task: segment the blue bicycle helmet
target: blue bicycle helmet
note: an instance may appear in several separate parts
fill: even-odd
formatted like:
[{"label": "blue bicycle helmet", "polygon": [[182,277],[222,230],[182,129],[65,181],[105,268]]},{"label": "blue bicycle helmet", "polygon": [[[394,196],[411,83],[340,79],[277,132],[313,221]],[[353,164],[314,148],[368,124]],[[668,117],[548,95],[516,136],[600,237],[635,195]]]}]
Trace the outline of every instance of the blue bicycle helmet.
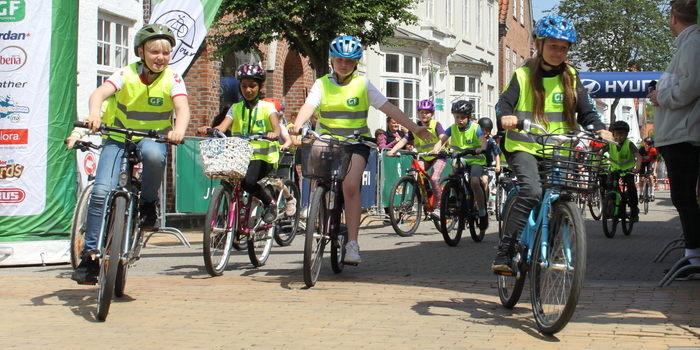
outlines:
[{"label": "blue bicycle helmet", "polygon": [[536,38],[553,38],[567,41],[573,44],[577,44],[577,32],[572,23],[563,17],[555,15],[548,15],[541,19],[537,22],[533,31]]},{"label": "blue bicycle helmet", "polygon": [[336,38],[331,42],[330,47],[330,57],[339,57],[355,59],[359,59],[362,57],[363,49],[360,41],[354,37],[345,35]]},{"label": "blue bicycle helmet", "polygon": [[420,101],[417,106],[417,110],[428,110],[433,111],[435,110],[435,106],[433,101],[426,99]]}]

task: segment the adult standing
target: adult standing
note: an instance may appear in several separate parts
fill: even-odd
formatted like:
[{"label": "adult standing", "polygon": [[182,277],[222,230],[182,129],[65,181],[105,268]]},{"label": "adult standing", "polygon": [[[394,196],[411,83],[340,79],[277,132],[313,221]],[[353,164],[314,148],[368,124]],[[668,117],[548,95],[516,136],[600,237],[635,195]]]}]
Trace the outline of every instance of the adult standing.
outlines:
[{"label": "adult standing", "polygon": [[[697,0],[671,0],[670,19],[670,27],[676,38],[673,45],[677,50],[657,84],[657,90],[653,91],[647,96],[655,107],[655,142],[666,163],[671,190],[671,199],[679,214],[685,242],[685,256],[700,255],[700,208],[697,201],[696,187],[698,180],[700,161],[700,65],[696,62],[700,54],[700,33],[697,23]],[[700,264],[700,259],[690,259],[691,264]]]}]

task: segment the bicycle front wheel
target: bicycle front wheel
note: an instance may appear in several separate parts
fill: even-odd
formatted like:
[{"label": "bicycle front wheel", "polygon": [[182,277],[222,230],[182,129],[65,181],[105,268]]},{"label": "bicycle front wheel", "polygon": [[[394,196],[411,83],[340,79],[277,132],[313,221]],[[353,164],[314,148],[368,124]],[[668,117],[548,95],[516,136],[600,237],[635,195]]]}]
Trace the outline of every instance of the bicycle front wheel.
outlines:
[{"label": "bicycle front wheel", "polygon": [[[114,295],[119,298],[124,296],[125,287],[129,269],[130,269],[130,265],[127,263],[120,263],[118,266],[117,277],[115,283],[115,288]],[[125,253],[129,251],[138,245],[137,241],[140,236],[140,229],[136,221],[137,220],[130,220],[132,226],[131,231],[130,239],[131,247],[124,247],[123,253]],[[136,210],[131,212],[137,212]]]},{"label": "bicycle front wheel", "polygon": [[109,311],[113,295],[122,253],[122,241],[123,239],[126,210],[126,198],[122,197],[115,197],[112,205],[108,223],[109,230],[107,233],[105,241],[101,247],[100,268],[98,280],[99,288],[97,307],[97,319],[101,321],[105,321]]},{"label": "bicycle front wheel", "polygon": [[[213,277],[222,275],[226,267],[229,257],[234,236],[233,231],[237,226],[238,216],[235,203],[232,203],[232,193],[224,185],[220,185],[215,188],[206,213],[205,218],[203,241],[204,261],[207,272]],[[232,214],[233,216],[232,226],[228,225]]]},{"label": "bicycle front wheel", "polygon": [[[499,297],[503,306],[506,308],[511,309],[517,304],[522,293],[526,279],[527,274],[527,270],[519,267],[520,272],[520,276],[516,276],[498,275],[498,287]],[[511,211],[514,206],[514,197],[505,204],[504,216],[502,222],[504,226],[506,221],[507,222],[511,214]],[[499,230],[499,240],[502,240],[503,234],[503,230]],[[521,254],[523,257],[525,254]]]},{"label": "bicycle front wheel", "polygon": [[389,214],[390,222],[394,230],[399,236],[406,237],[411,235],[416,232],[421,220],[423,207],[420,191],[414,178],[409,174],[398,179],[392,188],[389,198]]},{"label": "bicycle front wheel", "polygon": [[629,206],[627,205],[629,201],[625,200],[624,199],[625,204],[621,205],[622,210],[624,214],[620,219],[622,228],[623,234],[627,236],[631,235],[634,224],[631,217],[631,213],[629,213],[626,211]]},{"label": "bicycle front wheel", "polygon": [[603,205],[602,196],[602,192],[600,187],[596,187],[596,189],[592,192],[587,195],[587,202],[589,210],[593,219],[596,220],[600,220],[601,218]]},{"label": "bicycle front wheel", "polygon": [[615,214],[616,203],[616,197],[615,193],[608,193],[603,201],[602,216],[603,229],[604,233],[607,238],[612,238],[614,237],[617,226],[618,219]]},{"label": "bicycle front wheel", "polygon": [[304,281],[308,289],[314,286],[319,276],[322,263],[322,257],[326,242],[325,238],[327,213],[326,212],[325,194],[326,192],[322,187],[318,187],[313,193],[310,205],[309,214],[307,220],[304,251],[303,270]]},{"label": "bicycle front wheel", "polygon": [[542,232],[536,237],[531,267],[531,299],[533,311],[537,325],[541,332],[548,335],[554,334],[563,329],[572,317],[577,305],[586,271],[586,235],[583,220],[575,204],[568,201],[555,202],[546,242],[542,242],[543,236]]},{"label": "bicycle front wheel", "polygon": [[644,215],[648,214],[649,208],[649,204],[651,196],[650,178],[649,180],[648,177],[644,183],[642,193]]},{"label": "bicycle front wheel", "polygon": [[[459,180],[451,180],[444,185],[440,207],[440,214],[441,230],[445,243],[449,246],[456,247],[461,239],[462,232],[464,228],[462,213],[460,189],[460,184]],[[454,222],[458,222],[457,228],[456,230],[450,229]]]},{"label": "bicycle front wheel", "polygon": [[[301,197],[300,196],[299,190],[294,181],[290,180],[285,180],[283,184],[288,190],[294,199],[296,199],[295,212],[292,216],[286,216],[286,212],[281,214],[281,219],[277,221],[277,227],[275,231],[274,238],[276,242],[279,246],[287,246],[291,244],[297,233],[299,225]],[[284,211],[288,200],[282,196],[281,205],[282,210]]]},{"label": "bicycle front wheel", "polygon": [[[267,260],[271,251],[274,238],[275,228],[275,224],[268,224],[260,221],[260,225],[269,226],[267,229],[257,229],[255,225],[250,224],[253,221],[257,223],[261,220],[264,212],[264,208],[261,201],[253,197],[250,212],[251,217],[255,216],[258,220],[250,220],[248,229],[250,229],[248,244],[248,252],[251,263],[256,267],[263,266]],[[274,197],[274,191],[270,186],[265,189],[272,199]],[[279,206],[278,208],[278,216],[279,214]]]},{"label": "bicycle front wheel", "polygon": [[82,192],[76,204],[71,227],[71,239],[70,243],[71,263],[73,270],[75,270],[80,262],[80,255],[84,241],[84,237],[86,230],[86,223],[88,207],[90,198],[94,184],[95,183],[90,183]]}]

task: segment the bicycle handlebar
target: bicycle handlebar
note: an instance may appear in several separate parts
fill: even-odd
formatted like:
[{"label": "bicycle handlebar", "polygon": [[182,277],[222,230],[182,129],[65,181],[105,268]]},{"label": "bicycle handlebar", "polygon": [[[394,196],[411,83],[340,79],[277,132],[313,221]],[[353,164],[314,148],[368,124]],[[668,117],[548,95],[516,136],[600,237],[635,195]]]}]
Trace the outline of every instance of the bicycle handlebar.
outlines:
[{"label": "bicycle handlebar", "polygon": [[[356,131],[353,135],[351,135],[339,140],[341,142],[351,143],[356,144],[363,144],[372,147],[377,147],[377,139],[372,137],[364,136],[360,134]],[[322,139],[322,136],[331,135],[329,134],[321,134],[313,130],[306,128],[302,128],[299,130],[299,134],[303,137],[307,137],[312,136],[318,139]]]},{"label": "bicycle handlebar", "polygon": [[[518,120],[516,128],[520,130],[525,131],[529,134],[534,135],[540,135],[544,134],[549,135],[548,139],[554,140],[556,145],[572,142],[578,142],[581,138],[586,137],[595,140],[595,141],[618,145],[616,141],[603,138],[600,134],[591,130],[571,130],[565,133],[559,134],[552,134],[542,125],[535,123],[528,119]],[[542,134],[534,133],[529,130],[533,128],[542,132]]]},{"label": "bicycle handlebar", "polygon": [[[103,145],[97,145],[89,141],[77,140],[76,140],[73,145],[71,149],[76,149],[81,151],[84,152],[88,151],[91,148],[97,150],[103,147],[101,146]],[[67,143],[67,140],[64,140],[64,143]]]},{"label": "bicycle handlebar", "polygon": [[[109,126],[105,123],[101,123],[99,130],[104,135],[108,135],[112,132],[122,134],[124,134],[126,139],[130,139],[135,136],[140,137],[150,138],[157,142],[168,143],[173,145],[177,145],[177,143],[167,140],[167,135],[161,134],[156,130],[141,131],[127,128],[121,128]],[[83,121],[74,121],[73,124],[76,127],[84,128],[88,128]]]}]

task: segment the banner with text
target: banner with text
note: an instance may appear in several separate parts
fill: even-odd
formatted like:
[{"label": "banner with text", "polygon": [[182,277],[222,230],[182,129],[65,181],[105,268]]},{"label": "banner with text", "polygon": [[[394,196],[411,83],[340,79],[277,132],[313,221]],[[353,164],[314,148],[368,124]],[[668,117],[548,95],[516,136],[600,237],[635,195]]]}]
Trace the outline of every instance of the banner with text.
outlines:
[{"label": "banner with text", "polygon": [[653,80],[658,80],[661,76],[663,72],[655,71],[649,72],[580,72],[580,78],[583,84],[593,98],[644,98],[647,96],[649,83]]}]

